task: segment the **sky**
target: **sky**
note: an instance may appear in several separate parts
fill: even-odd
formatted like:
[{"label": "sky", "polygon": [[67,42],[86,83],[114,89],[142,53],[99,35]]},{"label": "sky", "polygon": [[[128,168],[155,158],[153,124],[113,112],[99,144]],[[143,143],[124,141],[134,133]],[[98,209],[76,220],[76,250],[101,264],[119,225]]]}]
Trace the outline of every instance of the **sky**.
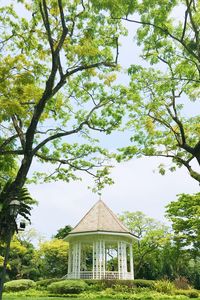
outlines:
[{"label": "sky", "polygon": [[[111,186],[108,186],[103,190],[101,198],[116,214],[120,214],[124,211],[142,211],[147,215],[160,221],[167,222],[165,218],[165,206],[171,201],[176,200],[176,195],[182,193],[194,193],[199,192],[199,186],[197,182],[189,176],[185,168],[179,169],[173,173],[168,172],[165,176],[161,176],[156,169],[159,164],[163,162],[169,164],[168,160],[163,160],[156,158],[142,158],[138,159],[132,159],[131,161],[118,164],[112,169],[112,177],[115,183]],[[32,224],[26,229],[33,228],[37,230],[39,239],[49,239],[56,233],[58,229],[67,225],[75,226],[79,221],[95,203],[99,200],[99,196],[88,189],[88,185],[93,185],[92,180],[88,175],[82,173],[82,181],[67,183],[59,182],[29,186],[30,193],[39,202],[38,206],[33,209],[31,218]],[[133,42],[134,27],[128,23],[129,31],[129,36],[121,40],[122,46],[120,50],[120,62],[124,67],[128,67],[132,63],[141,63],[139,56],[140,50]],[[106,138],[108,148],[112,148],[119,144],[124,143],[129,137],[122,132]],[[123,74],[120,80],[125,83],[127,79]]]},{"label": "sky", "polygon": [[[199,192],[199,186],[197,182],[191,178],[185,168],[179,169],[174,173],[169,172],[165,176],[161,176],[156,169],[161,160],[157,158],[142,158],[138,159],[132,159],[131,161],[119,164],[112,170],[112,177],[115,182],[112,186],[107,186],[102,193],[101,198],[116,214],[120,214],[124,211],[142,211],[147,215],[167,224],[165,217],[165,206],[170,202],[176,200],[176,195],[182,193],[187,193],[191,194]],[[35,229],[38,234],[37,239],[45,240],[50,238],[56,233],[58,229],[67,225],[75,226],[79,221],[96,202],[100,197],[92,192],[87,186],[93,184],[92,179],[84,174],[82,182],[75,182],[67,183],[59,182],[37,185],[31,185],[29,189],[33,197],[39,201],[39,205],[33,209],[31,218],[32,222],[31,227]]]}]

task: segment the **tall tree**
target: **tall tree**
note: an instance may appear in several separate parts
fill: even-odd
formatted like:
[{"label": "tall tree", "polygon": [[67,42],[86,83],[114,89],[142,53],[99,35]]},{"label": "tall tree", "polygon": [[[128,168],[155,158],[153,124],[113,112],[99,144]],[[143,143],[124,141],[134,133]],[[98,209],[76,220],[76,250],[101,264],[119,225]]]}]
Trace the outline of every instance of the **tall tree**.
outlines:
[{"label": "tall tree", "polygon": [[44,278],[60,277],[60,278],[67,274],[68,262],[68,244],[67,242],[60,239],[53,239],[51,240],[46,242],[40,243],[39,248],[35,253],[35,259],[34,257],[35,264],[37,267],[41,277]]},{"label": "tall tree", "polygon": [[175,239],[180,245],[183,249],[188,249],[190,253],[193,253],[193,257],[195,258],[200,256],[200,193],[192,195],[184,194],[180,194],[177,201],[174,201],[168,204],[166,212],[167,216],[170,220],[172,222],[172,226],[175,233]]},{"label": "tall tree", "polygon": [[158,270],[159,260],[159,256],[162,248],[169,242],[170,236],[168,228],[163,224],[159,222],[154,219],[147,216],[141,211],[134,212],[130,212],[126,211],[120,217],[120,219],[127,227],[132,232],[139,238],[137,242],[133,244],[133,248],[134,256],[136,277],[150,279],[155,279],[158,274],[160,275],[160,269]]},{"label": "tall tree", "polygon": [[[199,125],[200,121],[198,103],[199,99],[200,69],[200,46],[199,27],[200,9],[199,2],[195,0],[173,1],[163,1],[157,0],[148,2],[144,0],[134,4],[137,12],[137,16],[130,14],[128,9],[123,19],[134,24],[141,25],[137,31],[137,40],[142,49],[142,56],[147,67],[135,65],[130,66],[129,70],[130,80],[130,86],[127,90],[128,100],[132,99],[132,105],[128,101],[128,108],[130,112],[129,117],[128,127],[132,129],[134,133],[131,139],[133,145],[122,149],[123,155],[118,159],[127,158],[137,155],[165,157],[171,159],[170,171],[174,171],[178,167],[185,166],[189,172],[191,177],[200,182],[200,132]],[[160,171],[163,175],[165,171],[165,166],[161,164]],[[118,13],[112,17],[116,19],[120,18]]]},{"label": "tall tree", "polygon": [[[18,163],[18,167],[6,194],[2,196],[9,204],[21,187],[25,184],[31,166],[34,160],[47,164],[46,172],[36,173],[34,180],[42,177],[45,181],[62,179],[67,181],[79,178],[74,171],[83,171],[94,176],[98,183],[103,184],[100,180],[104,178],[109,184],[108,171],[106,161],[110,154],[98,145],[92,135],[92,131],[103,132],[108,134],[120,124],[123,113],[121,106],[119,93],[116,88],[111,90],[110,86],[115,77],[118,55],[118,38],[120,34],[125,33],[119,21],[110,20],[108,14],[101,12],[100,8],[94,7],[90,1],[81,1],[43,0],[30,2],[26,0],[0,8],[0,21],[1,25],[0,38],[1,53],[0,72],[0,108],[0,128],[1,132],[0,145],[0,158],[10,164],[13,159]],[[20,13],[25,15],[21,18],[16,12],[20,8]],[[48,164],[54,164],[54,171]]]}]

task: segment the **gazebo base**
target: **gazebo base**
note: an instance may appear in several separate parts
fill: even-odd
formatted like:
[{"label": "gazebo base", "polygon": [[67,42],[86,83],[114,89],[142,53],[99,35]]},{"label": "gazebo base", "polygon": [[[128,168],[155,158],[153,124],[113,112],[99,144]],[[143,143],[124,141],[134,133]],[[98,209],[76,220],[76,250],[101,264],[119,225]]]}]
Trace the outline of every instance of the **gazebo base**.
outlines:
[{"label": "gazebo base", "polygon": [[116,271],[107,271],[102,273],[98,272],[86,271],[82,271],[78,273],[77,274],[73,273],[68,274],[63,277],[66,279],[95,279],[104,280],[102,279],[111,280],[119,279],[122,280],[133,280],[134,278],[133,274],[130,272],[123,273],[123,274]]}]

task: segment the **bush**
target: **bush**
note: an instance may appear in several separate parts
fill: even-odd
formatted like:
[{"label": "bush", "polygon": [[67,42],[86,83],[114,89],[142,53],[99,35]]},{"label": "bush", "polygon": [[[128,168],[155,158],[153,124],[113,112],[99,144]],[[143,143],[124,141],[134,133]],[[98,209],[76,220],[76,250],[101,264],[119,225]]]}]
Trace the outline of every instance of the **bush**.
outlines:
[{"label": "bush", "polygon": [[91,287],[91,290],[103,290],[107,288],[115,288],[115,286],[119,287],[120,286],[125,289],[127,288],[129,289],[141,287],[142,288],[154,288],[154,281],[152,280],[139,279],[131,280],[103,280],[85,279],[87,280],[83,280]]},{"label": "bush", "polygon": [[154,284],[154,289],[158,292],[168,294],[172,294],[174,292],[175,288],[174,284],[168,280],[158,280],[160,281],[155,281]]},{"label": "bush", "polygon": [[34,281],[27,279],[18,279],[20,280],[16,280],[10,281],[5,283],[4,288],[5,291],[8,292],[14,292],[27,290],[31,288],[33,288],[37,285],[36,284]]},{"label": "bush", "polygon": [[84,291],[88,287],[87,283],[82,280],[62,280],[64,281],[55,282],[51,284],[48,286],[48,290],[52,293],[59,294],[78,294]]},{"label": "bush", "polygon": [[105,281],[101,280],[89,279],[84,280],[85,283],[87,283],[88,287],[89,290],[94,291],[101,291],[105,289],[106,287]]},{"label": "bush", "polygon": [[175,291],[175,294],[178,295],[182,295],[186,296],[190,298],[198,298],[199,296],[199,295],[198,291],[194,290],[190,289],[192,290],[179,290]]},{"label": "bush", "polygon": [[43,290],[47,288],[47,286],[48,286],[52,283],[60,281],[62,281],[62,279],[58,278],[49,278],[51,279],[46,279],[40,280],[36,282],[36,288],[39,290]]},{"label": "bush", "polygon": [[191,288],[189,284],[188,279],[185,277],[181,276],[179,277],[174,280],[174,284],[177,289],[181,289],[186,290]]},{"label": "bush", "polygon": [[153,289],[154,287],[154,285],[155,281],[151,280],[139,279],[135,279],[133,282],[133,283],[135,287],[148,288]]}]

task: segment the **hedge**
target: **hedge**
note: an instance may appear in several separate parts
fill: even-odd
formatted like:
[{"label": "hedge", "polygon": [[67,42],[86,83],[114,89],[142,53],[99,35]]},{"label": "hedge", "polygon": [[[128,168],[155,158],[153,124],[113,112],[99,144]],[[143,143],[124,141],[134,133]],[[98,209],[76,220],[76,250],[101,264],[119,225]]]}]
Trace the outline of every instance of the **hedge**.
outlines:
[{"label": "hedge", "polygon": [[31,288],[34,288],[36,285],[37,284],[33,281],[28,279],[17,279],[19,280],[15,280],[7,282],[4,285],[4,290],[7,292],[14,292],[27,290]]},{"label": "hedge", "polygon": [[55,282],[51,284],[48,286],[48,290],[52,293],[57,294],[78,294],[86,290],[88,286],[87,283],[82,280],[62,280],[64,281]]},{"label": "hedge", "polygon": [[50,278],[48,279],[44,279],[37,281],[36,282],[36,286],[37,290],[42,290],[46,289],[49,285],[55,282],[62,281],[64,280],[60,278]]}]

